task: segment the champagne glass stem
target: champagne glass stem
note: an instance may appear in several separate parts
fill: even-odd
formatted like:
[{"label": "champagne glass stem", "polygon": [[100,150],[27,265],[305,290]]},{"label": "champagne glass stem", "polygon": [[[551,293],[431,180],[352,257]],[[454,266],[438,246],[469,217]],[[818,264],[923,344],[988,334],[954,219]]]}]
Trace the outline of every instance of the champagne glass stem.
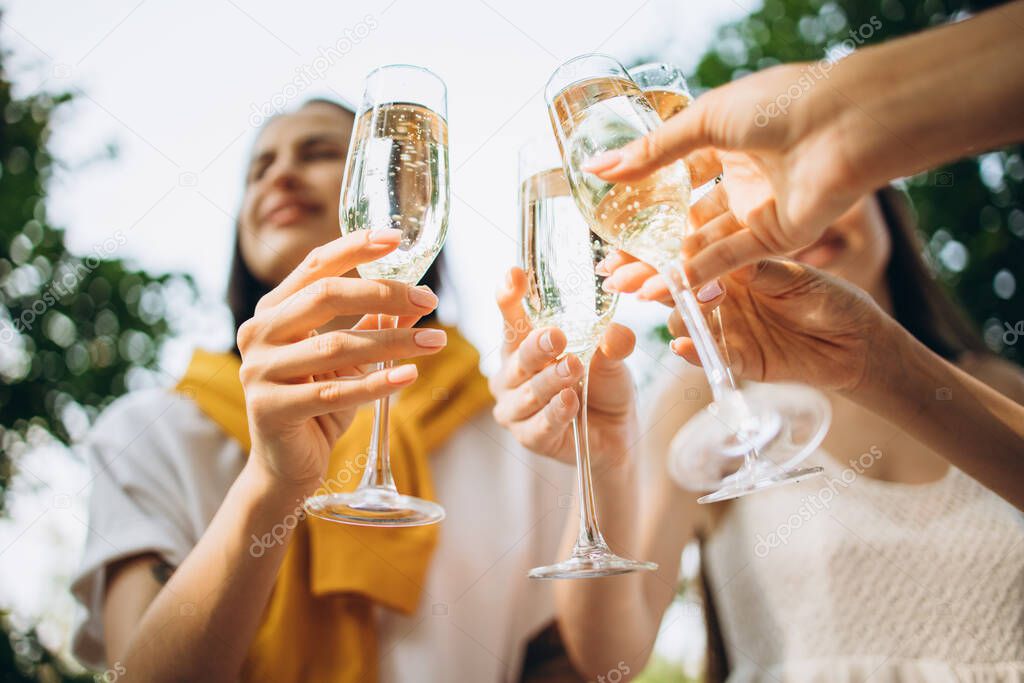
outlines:
[{"label": "champagne glass stem", "polygon": [[[389,453],[389,404],[390,396],[385,396],[376,401],[372,429],[372,436],[360,488],[372,487],[377,488],[385,488],[397,493],[390,466]],[[378,329],[397,328],[397,317],[378,313]],[[376,363],[378,370],[388,369],[394,366],[394,361],[389,360]]]},{"label": "champagne glass stem", "polygon": [[574,554],[578,554],[598,548],[608,548],[600,531],[593,488],[588,432],[588,394],[590,362],[593,352],[588,352],[580,358],[583,366],[583,374],[577,386],[580,400],[580,411],[572,422],[578,479],[580,524]]},{"label": "champagne glass stem", "polygon": [[[717,328],[720,352],[725,362],[728,384],[734,391],[737,387],[731,366],[732,365],[728,346],[725,335],[725,330],[720,307],[716,307],[711,314],[711,323]],[[753,447],[744,454],[744,469],[748,472],[752,472],[756,461],[759,457],[757,447]]]},{"label": "champagne glass stem", "polygon": [[723,400],[729,391],[733,390],[731,374],[718,350],[716,342],[709,329],[704,316],[681,265],[675,261],[668,261],[658,266],[658,270],[667,284],[674,301],[686,327],[690,334],[701,362],[705,370],[715,401]]}]

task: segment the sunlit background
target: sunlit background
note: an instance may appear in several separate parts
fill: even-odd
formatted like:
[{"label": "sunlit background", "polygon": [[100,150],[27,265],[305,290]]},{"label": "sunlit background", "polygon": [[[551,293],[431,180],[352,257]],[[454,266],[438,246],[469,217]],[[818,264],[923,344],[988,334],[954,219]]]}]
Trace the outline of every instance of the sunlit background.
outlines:
[{"label": "sunlit background", "polygon": [[[482,0],[272,3],[247,0],[62,2],[26,0],[4,3],[0,27],[5,92],[3,102],[0,280],[2,328],[49,293],[53,299],[27,332],[0,335],[0,397],[5,518],[0,521],[0,600],[17,659],[27,679],[77,671],[66,652],[76,609],[66,588],[84,538],[88,471],[69,446],[87,430],[99,407],[123,391],[173,382],[196,345],[227,349],[233,339],[229,313],[222,303],[245,162],[257,129],[267,116],[316,96],[358,101],[363,76],[374,66],[398,61],[427,66],[448,82],[453,198],[443,315],[458,324],[483,355],[485,372],[496,368],[500,325],[491,294],[516,254],[515,153],[528,137],[549,132],[541,88],[558,63],[580,53],[602,50],[630,65],[655,58],[675,62],[701,86],[714,85],[781,61],[824,58],[874,15],[882,22],[868,43],[963,15],[961,2],[886,0],[880,3],[803,0],[559,2]],[[1024,260],[1024,212],[1020,209],[1024,163],[1015,147],[905,181],[917,205],[934,269],[962,298],[993,349],[1019,361],[1018,338],[1024,340],[1024,307],[1018,285]],[[703,636],[698,604],[687,594],[668,614],[651,680],[681,680],[699,673]],[[642,343],[632,362],[642,384],[656,371],[674,371],[653,331],[665,315],[655,308],[624,301],[616,318],[638,330]],[[75,263],[89,267],[69,293],[51,287]],[[683,568],[692,576],[698,560],[691,551]]]}]

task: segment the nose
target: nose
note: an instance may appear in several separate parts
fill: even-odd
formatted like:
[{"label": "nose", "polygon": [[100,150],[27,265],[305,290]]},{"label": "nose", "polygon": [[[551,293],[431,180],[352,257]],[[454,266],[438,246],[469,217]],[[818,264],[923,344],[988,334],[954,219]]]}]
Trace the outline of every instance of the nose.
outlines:
[{"label": "nose", "polygon": [[300,185],[300,179],[297,166],[291,158],[278,158],[269,170],[268,168],[269,182],[271,187],[281,189],[293,189]]}]

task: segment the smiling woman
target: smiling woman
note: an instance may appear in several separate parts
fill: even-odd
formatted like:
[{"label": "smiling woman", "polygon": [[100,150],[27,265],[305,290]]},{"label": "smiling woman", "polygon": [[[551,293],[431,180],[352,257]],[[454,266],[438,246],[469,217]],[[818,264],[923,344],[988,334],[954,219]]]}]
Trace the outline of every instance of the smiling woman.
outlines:
[{"label": "smiling woman", "polygon": [[[339,193],[354,115],[345,107],[319,99],[268,122],[259,135],[247,170],[228,295],[237,330],[237,347],[230,353],[197,352],[174,394],[161,389],[130,394],[111,405],[98,420],[86,444],[96,474],[85,557],[72,591],[89,611],[74,640],[77,656],[100,669],[117,664],[138,680],[370,681],[375,680],[503,680],[518,676],[529,639],[554,619],[554,608],[545,589],[527,588],[526,570],[555,554],[566,518],[554,501],[571,486],[572,471],[519,450],[485,409],[492,401],[474,348],[454,329],[430,321],[439,300],[430,287],[359,278],[356,268],[398,249],[400,230],[363,230],[338,238]],[[318,490],[351,491],[362,473],[372,420],[369,402],[395,393],[390,447],[398,486],[420,497],[442,500],[451,513],[440,534],[435,526],[385,530],[343,526],[306,516],[301,501]],[[377,313],[398,316],[400,329],[377,330]],[[390,370],[374,370],[379,361],[413,359]],[[453,638],[452,627],[473,636]],[[436,263],[426,280],[436,282]]]}]

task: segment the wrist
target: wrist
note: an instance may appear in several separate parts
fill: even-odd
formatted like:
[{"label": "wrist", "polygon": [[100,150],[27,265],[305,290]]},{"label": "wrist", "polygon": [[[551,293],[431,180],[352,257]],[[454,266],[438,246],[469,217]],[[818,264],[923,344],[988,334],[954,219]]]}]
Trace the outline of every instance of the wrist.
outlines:
[{"label": "wrist", "polygon": [[245,489],[249,497],[261,506],[271,510],[290,510],[312,493],[318,485],[316,481],[306,483],[290,481],[281,477],[266,465],[263,458],[254,452],[250,453],[239,479],[243,481]]}]

